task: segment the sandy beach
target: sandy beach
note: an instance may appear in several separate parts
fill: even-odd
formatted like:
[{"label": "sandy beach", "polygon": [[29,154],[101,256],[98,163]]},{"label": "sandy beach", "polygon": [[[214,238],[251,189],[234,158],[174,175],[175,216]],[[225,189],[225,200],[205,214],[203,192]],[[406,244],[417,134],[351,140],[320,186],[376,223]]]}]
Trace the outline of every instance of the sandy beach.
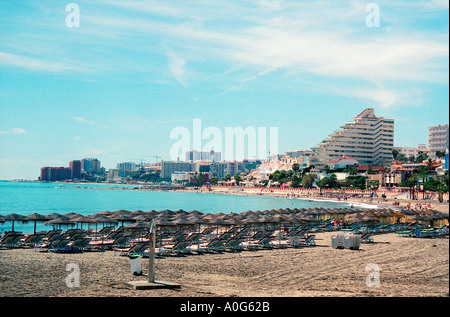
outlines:
[{"label": "sandy beach", "polygon": [[[275,249],[178,256],[156,257],[156,279],[174,282],[181,284],[181,290],[132,290],[125,283],[134,280],[147,280],[148,260],[144,258],[142,264],[144,276],[133,276],[130,271],[130,259],[125,256],[114,255],[114,251],[96,252],[86,252],[75,254],[44,252],[36,252],[32,249],[10,249],[0,250],[0,295],[8,297],[12,296],[89,297],[114,296],[137,297],[147,296],[180,297],[220,297],[224,296],[275,297],[298,297],[327,296],[340,297],[355,296],[359,297],[384,296],[406,297],[417,296],[449,296],[449,239],[423,239],[399,237],[394,233],[376,235],[372,244],[364,243],[359,250],[335,249],[331,247],[331,232],[316,233],[317,246],[308,247]],[[65,280],[72,271],[66,271],[66,266],[72,263],[78,265],[80,272],[80,287],[68,287]],[[365,281],[370,272],[366,270],[368,264],[378,264],[380,281],[379,287],[369,287]]]},{"label": "sandy beach", "polygon": [[[387,198],[383,199],[380,197],[371,199],[367,197],[362,198],[358,197],[349,197],[345,200],[338,200],[335,193],[332,194],[324,192],[322,196],[317,193],[312,193],[307,191],[283,190],[272,188],[271,190],[258,188],[232,187],[225,187],[218,186],[210,188],[212,189],[207,191],[204,187],[198,191],[204,193],[243,195],[256,195],[266,197],[285,197],[289,199],[327,200],[332,201],[339,201],[343,202],[354,203],[355,205],[370,206],[374,208],[379,207],[393,208],[391,207],[405,208],[409,203],[413,209],[417,205],[426,206],[430,206],[431,209],[445,213],[449,213],[449,196],[445,194],[443,202],[439,202],[436,196],[431,199],[422,199],[422,194],[418,195],[418,200],[412,200],[408,198],[408,193],[401,194],[384,192]],[[394,203],[398,203],[398,205],[394,205]]]}]

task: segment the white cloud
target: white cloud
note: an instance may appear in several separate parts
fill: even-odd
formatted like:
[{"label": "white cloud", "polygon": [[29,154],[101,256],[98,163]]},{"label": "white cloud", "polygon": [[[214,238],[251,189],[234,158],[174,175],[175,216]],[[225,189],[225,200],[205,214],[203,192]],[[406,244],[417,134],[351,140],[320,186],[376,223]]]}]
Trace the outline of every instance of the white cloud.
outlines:
[{"label": "white cloud", "polygon": [[82,117],[73,117],[73,120],[79,122],[92,125],[95,125],[95,122],[93,121],[88,120]]},{"label": "white cloud", "polygon": [[25,129],[21,128],[15,128],[8,130],[4,131],[0,131],[0,135],[4,135],[19,134],[27,134],[27,131]]},{"label": "white cloud", "polygon": [[0,65],[10,66],[28,69],[30,70],[51,72],[54,73],[59,73],[67,71],[88,71],[89,69],[85,67],[62,61],[55,60],[51,61],[47,60],[44,58],[32,57],[14,54],[4,52],[0,52]]},{"label": "white cloud", "polygon": [[168,55],[168,66],[173,76],[182,86],[186,87],[186,83],[184,79],[185,71],[185,67],[186,61],[172,52],[169,52]]}]

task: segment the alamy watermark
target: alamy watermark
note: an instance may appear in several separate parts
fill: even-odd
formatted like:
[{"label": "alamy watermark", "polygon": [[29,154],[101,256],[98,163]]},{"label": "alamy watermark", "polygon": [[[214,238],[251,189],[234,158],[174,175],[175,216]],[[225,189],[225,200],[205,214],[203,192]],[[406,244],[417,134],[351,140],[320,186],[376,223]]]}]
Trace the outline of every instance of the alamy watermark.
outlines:
[{"label": "alamy watermark", "polygon": [[374,3],[370,3],[366,5],[366,12],[370,12],[369,13],[366,17],[366,26],[371,28],[374,27],[379,27],[380,25],[380,10],[378,4]]},{"label": "alamy watermark", "polygon": [[369,273],[366,278],[366,286],[369,287],[380,287],[380,269],[378,265],[373,263],[369,263],[366,267],[366,271],[369,272]]},{"label": "alamy watermark", "polygon": [[66,278],[65,280],[67,288],[80,287],[80,269],[77,263],[71,263],[66,265],[66,271],[71,272]]},{"label": "alamy watermark", "polygon": [[67,27],[71,28],[76,27],[80,27],[80,9],[77,3],[70,3],[66,5],[65,10],[65,11],[70,13],[66,16],[66,18],[65,22]]},{"label": "alamy watermark", "polygon": [[235,160],[239,161],[246,158],[253,159],[266,159],[268,154],[278,154],[278,127],[245,127],[225,127],[223,135],[221,128],[215,127],[207,127],[202,130],[201,119],[193,119],[192,133],[187,127],[176,127],[171,130],[170,139],[177,140],[172,146],[170,150],[170,159],[175,161],[183,157],[187,151],[193,150],[200,151],[213,151],[223,153],[224,160],[231,161]]}]

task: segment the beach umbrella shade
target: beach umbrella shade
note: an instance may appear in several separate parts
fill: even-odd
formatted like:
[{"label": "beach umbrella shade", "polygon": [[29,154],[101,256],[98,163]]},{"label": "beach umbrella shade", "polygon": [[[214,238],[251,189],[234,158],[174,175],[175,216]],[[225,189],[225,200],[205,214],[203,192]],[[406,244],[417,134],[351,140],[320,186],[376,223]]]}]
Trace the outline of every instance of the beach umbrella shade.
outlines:
[{"label": "beach umbrella shade", "polygon": [[71,219],[83,216],[84,215],[82,215],[78,213],[73,212],[69,212],[69,213],[64,214],[64,216],[69,218],[70,219]]},{"label": "beach umbrella shade", "polygon": [[5,216],[5,221],[11,221],[12,223],[12,227],[11,231],[14,231],[14,225],[16,221],[22,222],[23,223],[27,221],[25,216],[20,215],[15,213],[11,213],[11,214]]},{"label": "beach umbrella shade", "polygon": [[37,233],[36,232],[36,225],[38,221],[43,222],[50,220],[48,217],[37,213],[33,213],[33,214],[26,216],[26,219],[34,222],[34,229],[33,234]]},{"label": "beach umbrella shade", "polygon": [[109,216],[115,213],[111,212],[112,211],[104,211],[102,212],[96,213],[95,216],[101,215],[102,216]]},{"label": "beach umbrella shade", "polygon": [[321,221],[307,214],[303,215],[297,217],[299,218],[297,219],[302,220],[306,222],[319,222]]},{"label": "beach umbrella shade", "polygon": [[139,238],[139,242],[141,239],[141,235],[142,231],[144,231],[150,228],[150,225],[142,222],[137,222],[132,224],[131,224],[124,227],[125,230],[132,231],[138,231]]},{"label": "beach umbrella shade", "polygon": [[126,210],[122,209],[120,210],[118,210],[113,213],[116,215],[127,215],[131,214],[131,211]]},{"label": "beach umbrella shade", "polygon": [[43,223],[46,225],[59,225],[59,227],[62,225],[69,225],[74,224],[74,222],[68,218],[63,216],[56,218],[46,222]]},{"label": "beach umbrella shade", "polygon": [[160,210],[160,214],[162,214],[166,216],[172,216],[176,214],[176,212],[168,209],[166,209],[161,211]]},{"label": "beach umbrella shade", "polygon": [[201,212],[196,210],[193,210],[188,212],[189,214],[190,215],[194,215],[201,216],[204,214]]},{"label": "beach umbrella shade", "polygon": [[174,226],[175,224],[170,220],[164,217],[154,217],[155,225],[160,227],[167,226]]},{"label": "beach umbrella shade", "polygon": [[117,224],[118,221],[110,218],[105,215],[99,215],[97,214],[92,217],[92,218],[95,222],[96,226],[96,230],[97,232],[97,227],[98,223],[102,223],[103,225],[102,227],[104,227],[105,222],[107,224]]},{"label": "beach umbrella shade", "polygon": [[114,220],[118,221],[122,223],[122,227],[124,224],[124,222],[135,222],[135,219],[131,216],[123,214],[121,215],[117,215],[109,217]]},{"label": "beach umbrella shade", "polygon": [[255,215],[255,212],[250,210],[248,210],[239,214],[242,216],[247,217]]},{"label": "beach umbrella shade", "polygon": [[149,221],[154,218],[152,215],[146,214],[140,214],[142,215],[134,216],[133,215],[133,219],[136,221]]},{"label": "beach umbrella shade", "polygon": [[80,229],[82,229],[82,225],[83,223],[87,223],[88,225],[88,230],[89,228],[89,223],[96,223],[96,220],[92,218],[85,216],[78,216],[80,217],[71,218],[72,221],[76,223],[80,223]]},{"label": "beach umbrella shade", "polygon": [[184,215],[188,214],[188,212],[182,209],[180,209],[174,212],[177,214],[186,214]]},{"label": "beach umbrella shade", "polygon": [[0,222],[3,223],[5,222],[5,217],[0,215]]},{"label": "beach umbrella shade", "polygon": [[177,218],[172,221],[173,224],[180,227],[187,226],[193,226],[194,224],[193,222],[186,218]]},{"label": "beach umbrella shade", "polygon": [[141,210],[137,210],[132,212],[131,211],[130,216],[136,216],[140,215],[145,214],[145,212]]},{"label": "beach umbrella shade", "polygon": [[45,215],[48,219],[54,219],[62,217],[65,217],[61,214],[57,213],[53,213]]},{"label": "beach umbrella shade", "polygon": [[361,213],[359,214],[353,214],[348,217],[346,221],[350,223],[366,223],[379,222],[379,220],[374,217],[371,216],[366,214]]}]

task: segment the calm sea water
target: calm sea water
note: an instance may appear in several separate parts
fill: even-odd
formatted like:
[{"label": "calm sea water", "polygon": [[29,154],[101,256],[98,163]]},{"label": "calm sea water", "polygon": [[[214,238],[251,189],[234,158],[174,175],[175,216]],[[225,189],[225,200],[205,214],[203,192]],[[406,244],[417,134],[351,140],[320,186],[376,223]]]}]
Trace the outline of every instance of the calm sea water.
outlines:
[{"label": "calm sea water", "polygon": [[[237,213],[249,210],[258,210],[286,208],[307,208],[322,207],[326,208],[339,207],[346,207],[350,205],[344,202],[310,201],[306,200],[269,197],[230,195],[175,192],[149,191],[121,190],[108,190],[107,188],[116,187],[114,188],[128,187],[124,185],[98,184],[88,184],[80,185],[80,188],[67,188],[78,185],[61,185],[53,183],[42,183],[0,182],[0,215],[4,216],[11,213],[26,215],[37,213],[46,215],[54,212],[63,214],[73,212],[85,215],[90,215],[107,210],[112,211],[123,209],[132,211],[139,210],[148,211],[153,210],[160,211],[165,209],[176,210],[182,209],[187,211],[196,210],[206,213],[228,213],[233,212]],[[33,231],[33,222],[23,224],[15,222],[14,230],[26,233]],[[12,224],[8,221],[0,225],[0,231],[6,231],[11,230]],[[37,230],[49,230],[52,226],[46,226],[38,223]]]}]

